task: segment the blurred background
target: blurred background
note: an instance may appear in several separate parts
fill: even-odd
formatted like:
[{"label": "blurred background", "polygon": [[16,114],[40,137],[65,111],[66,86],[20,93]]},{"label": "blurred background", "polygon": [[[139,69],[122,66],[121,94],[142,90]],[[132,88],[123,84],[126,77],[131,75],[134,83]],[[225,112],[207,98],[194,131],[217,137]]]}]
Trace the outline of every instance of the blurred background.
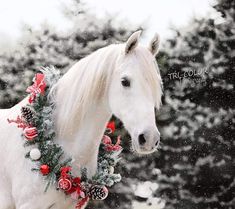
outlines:
[{"label": "blurred background", "polygon": [[123,177],[122,182],[113,187],[108,198],[104,201],[90,204],[88,208],[105,209],[209,209],[235,209],[235,93],[234,89],[235,79],[235,0],[164,0],[135,1],[91,0],[53,0],[49,1],[43,0],[38,1],[28,0],[9,0],[0,2],[0,108],[9,108],[24,98],[26,87],[31,84],[32,77],[41,67],[53,65],[64,73],[77,61],[99,48],[110,44],[124,42],[133,31],[143,29],[142,43],[147,44],[155,32],[159,33],[162,41],[160,52],[156,58],[160,68],[164,86],[163,104],[156,117],[156,122],[162,135],[160,148],[158,152],[148,157],[137,156],[129,151],[129,136],[122,127],[121,122],[116,119],[119,129],[117,133],[123,135],[124,152],[118,168]]}]

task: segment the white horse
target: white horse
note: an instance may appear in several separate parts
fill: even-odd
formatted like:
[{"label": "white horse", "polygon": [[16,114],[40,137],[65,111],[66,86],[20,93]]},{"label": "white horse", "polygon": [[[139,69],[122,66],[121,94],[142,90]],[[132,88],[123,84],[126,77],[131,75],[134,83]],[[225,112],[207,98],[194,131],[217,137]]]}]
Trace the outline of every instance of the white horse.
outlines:
[{"label": "white horse", "polygon": [[[53,95],[55,95],[56,108],[54,114],[57,135],[56,140],[74,160],[73,165],[73,169],[83,166],[87,168],[89,176],[95,175],[97,163],[98,150],[106,125],[112,114],[121,119],[131,136],[133,149],[136,153],[145,154],[154,152],[159,143],[160,135],[155,123],[155,107],[159,109],[162,94],[160,73],[154,57],[158,51],[159,43],[159,37],[155,36],[148,47],[139,46],[138,42],[141,31],[137,31],[131,35],[127,42],[123,44],[111,45],[98,50],[75,64],[58,82],[53,89]],[[74,203],[61,192],[51,188],[45,193],[45,182],[40,174],[32,172],[33,163],[25,158],[26,149],[23,145],[24,141],[21,136],[22,130],[7,122],[7,118],[16,118],[20,113],[20,108],[28,102],[27,98],[10,109],[0,110],[0,157],[1,161],[0,168],[0,209],[74,209]]]}]

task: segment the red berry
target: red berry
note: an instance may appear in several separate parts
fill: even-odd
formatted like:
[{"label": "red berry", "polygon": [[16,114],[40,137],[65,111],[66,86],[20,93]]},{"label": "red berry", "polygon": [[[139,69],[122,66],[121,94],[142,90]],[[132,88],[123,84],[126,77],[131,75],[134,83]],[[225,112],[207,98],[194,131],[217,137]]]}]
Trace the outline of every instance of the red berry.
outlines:
[{"label": "red berry", "polygon": [[50,171],[50,169],[48,165],[44,164],[45,165],[41,165],[40,170],[43,175],[47,175]]}]

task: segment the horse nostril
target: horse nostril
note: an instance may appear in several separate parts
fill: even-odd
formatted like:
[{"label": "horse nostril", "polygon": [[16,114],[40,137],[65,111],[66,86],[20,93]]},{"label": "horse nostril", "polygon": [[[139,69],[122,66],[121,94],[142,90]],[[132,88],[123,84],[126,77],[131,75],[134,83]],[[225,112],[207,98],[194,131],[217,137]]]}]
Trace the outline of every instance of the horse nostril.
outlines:
[{"label": "horse nostril", "polygon": [[145,144],[146,140],[144,136],[144,134],[140,134],[138,138],[139,142],[140,146],[141,145]]},{"label": "horse nostril", "polygon": [[159,146],[158,145],[160,141],[158,140],[155,145],[155,146]]}]

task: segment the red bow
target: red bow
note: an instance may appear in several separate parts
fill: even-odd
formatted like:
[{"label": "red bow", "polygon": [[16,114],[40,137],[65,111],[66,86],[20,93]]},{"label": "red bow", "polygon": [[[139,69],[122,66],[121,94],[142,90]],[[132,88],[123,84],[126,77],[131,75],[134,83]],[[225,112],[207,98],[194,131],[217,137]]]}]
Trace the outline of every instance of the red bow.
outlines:
[{"label": "red bow", "polygon": [[76,192],[77,196],[80,197],[81,195],[82,189],[81,191],[81,186],[80,182],[81,184],[81,179],[78,177],[74,178],[72,180],[72,186],[70,190],[66,191],[66,194],[71,194],[75,192]]},{"label": "red bow", "polygon": [[71,167],[67,166],[69,167],[62,167],[60,170],[61,174],[61,178],[70,178],[68,172],[71,171]]},{"label": "red bow", "polygon": [[122,149],[121,145],[120,147],[121,140],[121,136],[119,136],[118,135],[116,144],[112,144],[112,141],[110,137],[106,135],[104,135],[103,138],[103,142],[105,146],[105,149],[108,151],[118,151]]},{"label": "red bow", "polygon": [[115,130],[115,122],[114,121],[110,121],[107,125],[106,127],[110,133],[113,133]]},{"label": "red bow", "polygon": [[45,92],[46,85],[45,81],[45,77],[44,74],[40,73],[37,73],[33,80],[34,82],[34,84],[33,85],[28,87],[26,91],[26,92],[30,93],[29,102],[30,103],[32,103],[35,99],[37,94],[42,94],[42,96]]}]

